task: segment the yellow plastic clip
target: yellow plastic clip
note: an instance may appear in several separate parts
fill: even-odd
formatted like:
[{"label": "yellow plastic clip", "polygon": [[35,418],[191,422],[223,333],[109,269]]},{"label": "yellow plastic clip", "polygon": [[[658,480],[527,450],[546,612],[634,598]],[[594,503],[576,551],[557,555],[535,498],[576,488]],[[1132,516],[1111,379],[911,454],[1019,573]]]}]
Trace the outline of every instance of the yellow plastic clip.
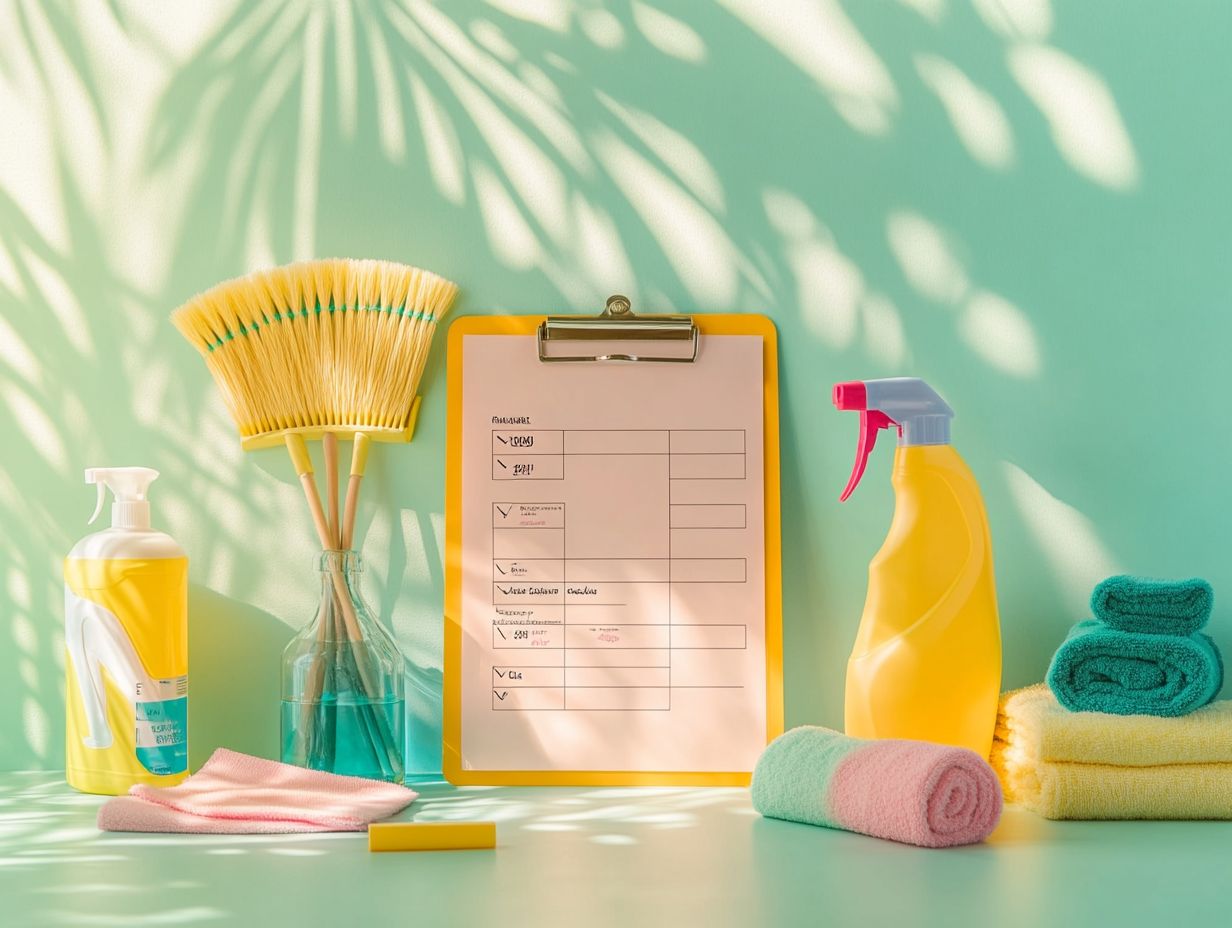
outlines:
[{"label": "yellow plastic clip", "polygon": [[285,443],[297,475],[302,476],[313,474],[313,467],[304,437],[300,434],[288,432],[285,436]]}]

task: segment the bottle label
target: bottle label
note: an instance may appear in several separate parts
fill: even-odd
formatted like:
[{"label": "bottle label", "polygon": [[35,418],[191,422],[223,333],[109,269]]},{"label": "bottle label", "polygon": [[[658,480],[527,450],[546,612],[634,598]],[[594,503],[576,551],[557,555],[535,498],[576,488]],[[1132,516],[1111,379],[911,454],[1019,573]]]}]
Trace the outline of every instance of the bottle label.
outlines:
[{"label": "bottle label", "polygon": [[167,680],[143,681],[137,684],[134,704],[136,725],[135,738],[135,752],[138,760],[150,773],[161,776],[185,772],[188,762],[187,737],[187,675]]}]

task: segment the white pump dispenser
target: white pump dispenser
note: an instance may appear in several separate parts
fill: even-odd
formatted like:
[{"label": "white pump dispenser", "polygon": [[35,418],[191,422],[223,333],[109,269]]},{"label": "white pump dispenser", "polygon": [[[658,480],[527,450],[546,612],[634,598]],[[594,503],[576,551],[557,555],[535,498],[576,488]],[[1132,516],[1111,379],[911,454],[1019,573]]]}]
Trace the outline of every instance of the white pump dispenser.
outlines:
[{"label": "white pump dispenser", "polygon": [[110,489],[115,499],[112,506],[112,528],[132,530],[146,530],[150,529],[149,485],[160,475],[156,469],[143,467],[112,467],[108,468],[88,468],[85,472],[85,483],[96,484],[98,489],[96,509],[86,524],[93,524],[101,512],[105,501],[106,489]]}]

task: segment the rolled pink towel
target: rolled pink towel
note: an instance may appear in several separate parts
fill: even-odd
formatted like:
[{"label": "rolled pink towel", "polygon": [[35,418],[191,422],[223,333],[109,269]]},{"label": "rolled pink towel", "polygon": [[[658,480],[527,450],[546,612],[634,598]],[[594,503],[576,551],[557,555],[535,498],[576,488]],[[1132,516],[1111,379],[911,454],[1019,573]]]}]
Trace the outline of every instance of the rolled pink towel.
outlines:
[{"label": "rolled pink towel", "polygon": [[802,725],[775,739],[764,751],[752,775],[751,794],[754,807],[764,816],[841,829],[924,847],[944,847],[976,843],[985,839],[998,823],[1004,801],[998,779],[988,763],[971,750],[917,741],[855,739],[825,728]]},{"label": "rolled pink towel", "polygon": [[333,831],[364,831],[369,823],[391,816],[411,803],[419,794],[401,785],[306,769],[218,748],[200,770],[176,786],[163,788],[135,784],[126,795],[109,800],[99,809],[98,826],[101,830],[219,834],[270,834]]}]

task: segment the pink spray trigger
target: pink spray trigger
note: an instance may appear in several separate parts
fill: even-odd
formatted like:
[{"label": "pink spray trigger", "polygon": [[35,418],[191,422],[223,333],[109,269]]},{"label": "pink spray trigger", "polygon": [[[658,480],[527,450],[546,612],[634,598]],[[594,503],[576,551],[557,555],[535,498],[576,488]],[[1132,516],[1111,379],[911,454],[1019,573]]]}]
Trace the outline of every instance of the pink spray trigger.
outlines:
[{"label": "pink spray trigger", "polygon": [[860,432],[853,470],[847,485],[840,497],[840,502],[847,500],[860,481],[866,468],[867,460],[875,445],[878,433],[882,429],[897,427],[897,423],[882,411],[862,409],[860,413]]}]

